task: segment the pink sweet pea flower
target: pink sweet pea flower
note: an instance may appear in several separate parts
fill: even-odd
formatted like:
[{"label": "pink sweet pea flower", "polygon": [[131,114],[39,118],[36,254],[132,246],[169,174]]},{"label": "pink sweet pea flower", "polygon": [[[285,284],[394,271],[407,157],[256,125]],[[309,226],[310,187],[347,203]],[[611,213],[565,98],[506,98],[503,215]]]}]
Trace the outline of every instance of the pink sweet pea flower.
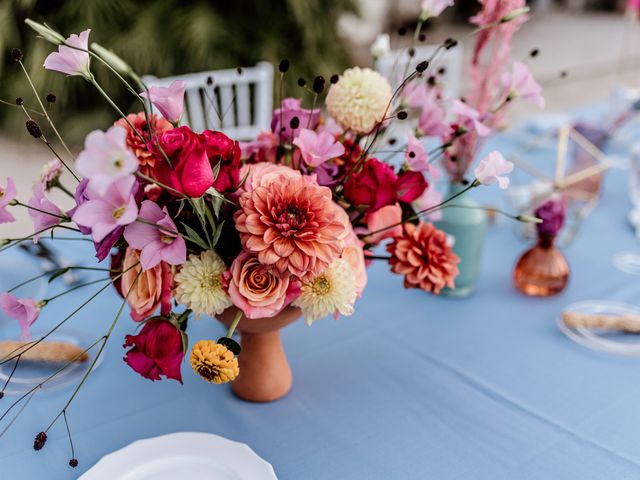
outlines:
[{"label": "pink sweet pea flower", "polygon": [[130,175],[138,169],[138,161],[133,152],[127,148],[127,130],[120,126],[114,125],[105,132],[99,130],[95,130],[88,134],[85,140],[85,149],[79,154],[76,164],[77,171],[84,177],[89,179],[90,188],[102,197],[111,184],[116,180]]},{"label": "pink sweet pea flower", "polygon": [[478,182],[485,185],[490,185],[497,182],[501,189],[506,189],[509,185],[509,178],[503,175],[510,173],[514,169],[514,164],[504,158],[500,152],[496,151],[492,151],[484,158],[480,161],[474,172],[474,174]]},{"label": "pink sweet pea flower", "polygon": [[44,63],[44,67],[49,70],[57,71],[72,76],[82,76],[88,80],[92,78],[90,70],[90,57],[88,51],[88,40],[90,28],[77,35],[73,33],[64,43],[83,50],[79,50],[65,45],[58,46],[58,52],[54,52],[48,55]]},{"label": "pink sweet pea flower", "polygon": [[[427,188],[419,198],[415,200],[414,204],[417,211],[422,211],[433,207],[443,202],[443,195],[434,188]],[[426,214],[425,217],[434,222],[442,219],[442,210],[434,210],[434,211]]]},{"label": "pink sweet pea flower", "polygon": [[412,134],[410,134],[408,138],[404,159],[410,171],[423,172],[430,174],[435,179],[439,178],[440,172],[430,163],[428,154],[425,150],[423,143]]},{"label": "pink sweet pea flower", "polygon": [[[34,232],[41,232],[60,223],[65,214],[57,205],[46,197],[45,191],[45,187],[43,183],[37,182],[33,188],[33,194],[28,203],[29,208],[28,212],[31,217],[34,224]],[[40,233],[33,236],[33,241],[37,243],[42,233]]]},{"label": "pink sweet pea flower", "polygon": [[480,120],[480,113],[465,103],[459,100],[454,100],[452,110],[459,118],[460,124],[468,130],[475,130],[479,136],[486,136],[491,133],[491,129],[485,125]]},{"label": "pink sweet pea flower", "polygon": [[148,270],[155,267],[162,261],[170,265],[182,265],[186,260],[186,247],[185,240],[180,236],[174,223],[167,211],[166,206],[163,210],[155,203],[146,199],[141,205],[140,218],[144,222],[136,222],[127,226],[124,233],[125,238],[130,246],[141,251],[140,260],[143,270]]},{"label": "pink sweet pea flower", "polygon": [[535,80],[528,67],[523,63],[514,61],[512,73],[507,72],[503,74],[502,81],[503,85],[509,89],[509,96],[514,97],[518,97],[535,105],[540,108],[544,108],[545,102],[542,96],[542,88]]},{"label": "pink sweet pea flower", "polygon": [[14,222],[15,218],[6,208],[16,196],[16,191],[15,184],[12,178],[8,176],[7,180],[6,187],[0,186],[0,224]]},{"label": "pink sweet pea flower", "polygon": [[19,299],[12,295],[6,292],[0,293],[0,306],[5,314],[9,317],[18,321],[21,332],[22,340],[30,340],[29,328],[38,318],[40,311],[40,305],[32,299]]},{"label": "pink sweet pea flower", "polygon": [[309,129],[302,129],[297,138],[293,139],[293,144],[300,149],[302,157],[306,164],[312,167],[317,167],[328,160],[339,157],[344,154],[345,150],[343,145],[339,142],[336,142],[333,136],[326,132],[317,133]]},{"label": "pink sweet pea flower", "polygon": [[175,80],[167,87],[153,86],[149,88],[149,92],[142,92],[140,95],[144,98],[149,99],[154,106],[158,109],[164,118],[176,126],[182,117],[184,106],[184,97],[186,86],[184,80]]},{"label": "pink sweet pea flower", "polygon": [[136,221],[138,210],[134,194],[134,190],[136,186],[136,179],[132,174],[114,181],[103,196],[100,195],[89,186],[87,190],[88,199],[77,208],[73,214],[72,218],[79,226],[91,228],[92,237],[95,242],[100,242],[111,233],[119,228]]}]

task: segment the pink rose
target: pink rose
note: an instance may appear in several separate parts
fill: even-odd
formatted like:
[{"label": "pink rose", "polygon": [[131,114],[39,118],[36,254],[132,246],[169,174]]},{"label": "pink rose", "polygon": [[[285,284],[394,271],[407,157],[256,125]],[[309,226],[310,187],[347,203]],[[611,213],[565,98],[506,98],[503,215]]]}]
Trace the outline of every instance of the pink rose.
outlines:
[{"label": "pink rose", "polygon": [[398,176],[397,187],[397,191],[399,200],[406,203],[410,203],[420,197],[427,188],[428,184],[422,172],[416,171],[404,171]]},{"label": "pink rose", "polygon": [[369,213],[365,218],[369,232],[375,232],[378,230],[394,225],[396,226],[368,236],[367,239],[370,243],[377,244],[387,238],[392,238],[400,234],[402,230],[400,223],[402,219],[402,210],[399,204],[395,202],[395,204],[386,206],[372,213]]},{"label": "pink rose", "polygon": [[154,267],[141,273],[141,265],[133,266],[140,261],[140,251],[127,247],[122,267],[125,272],[121,277],[120,292],[125,297],[129,291],[127,302],[131,308],[131,316],[134,321],[142,321],[153,315],[160,306],[162,315],[170,314],[171,308],[171,300],[172,280],[171,267],[162,261]]},{"label": "pink rose", "polygon": [[258,259],[247,252],[243,252],[233,261],[230,271],[226,272],[225,277],[228,281],[228,293],[234,305],[242,310],[248,318],[266,318],[275,316],[294,299],[300,294],[300,287],[299,282],[288,274],[280,274],[274,269],[259,263]]}]

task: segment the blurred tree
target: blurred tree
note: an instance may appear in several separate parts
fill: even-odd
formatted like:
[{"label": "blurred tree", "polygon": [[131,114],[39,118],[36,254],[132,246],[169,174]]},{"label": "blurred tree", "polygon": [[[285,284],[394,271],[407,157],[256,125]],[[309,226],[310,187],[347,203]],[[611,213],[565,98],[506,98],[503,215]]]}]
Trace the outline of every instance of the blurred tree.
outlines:
[{"label": "blurred tree", "polygon": [[[335,29],[337,15],[350,8],[351,0],[107,0],[0,0],[0,51],[4,52],[0,65],[0,99],[10,101],[21,95],[29,105],[34,103],[30,90],[18,66],[10,59],[9,50],[19,46],[25,54],[25,63],[42,97],[53,91],[59,99],[51,108],[60,113],[58,120],[69,138],[77,141],[90,129],[107,125],[114,117],[89,84],[79,78],[66,79],[63,75],[42,69],[44,59],[54,46],[40,39],[23,22],[27,18],[46,23],[64,35],[91,28],[90,41],[95,41],[116,52],[140,74],[153,74],[159,77],[206,70],[253,65],[261,60],[268,60],[276,64],[285,57],[290,59],[292,67],[287,77],[286,91],[292,95],[301,93],[295,82],[300,75],[308,80],[319,74],[328,78],[331,74],[340,72],[348,63],[348,57]],[[93,70],[99,82],[123,105],[131,105],[133,100],[101,65],[93,62]],[[20,112],[8,107],[0,109],[0,118],[4,124],[22,124],[16,119]]]}]

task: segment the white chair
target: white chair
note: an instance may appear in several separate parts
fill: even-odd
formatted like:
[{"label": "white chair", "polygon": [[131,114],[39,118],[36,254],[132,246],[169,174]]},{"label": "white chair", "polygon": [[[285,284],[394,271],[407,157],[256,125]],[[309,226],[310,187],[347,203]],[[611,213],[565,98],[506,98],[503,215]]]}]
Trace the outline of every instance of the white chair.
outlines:
[{"label": "white chair", "polygon": [[167,86],[175,80],[184,80],[186,84],[185,101],[185,111],[183,115],[182,124],[190,126],[194,131],[199,133],[206,129],[222,131],[234,140],[251,140],[256,138],[261,131],[269,130],[273,105],[273,81],[274,73],[273,66],[267,62],[260,62],[254,67],[242,68],[240,72],[236,69],[230,69],[188,74],[173,77],[159,78],[152,76],[144,76],[143,81],[149,86]]},{"label": "white chair", "polygon": [[[375,67],[378,72],[387,78],[396,86],[400,84],[404,71],[411,72],[417,64],[432,57],[438,47],[433,45],[415,47],[415,54],[410,58],[407,48],[395,50],[389,52],[376,61]],[[461,44],[448,50],[442,49],[430,64],[425,74],[435,73],[441,68],[445,69],[442,79],[445,93],[455,98],[461,94],[462,64],[463,58]]]}]

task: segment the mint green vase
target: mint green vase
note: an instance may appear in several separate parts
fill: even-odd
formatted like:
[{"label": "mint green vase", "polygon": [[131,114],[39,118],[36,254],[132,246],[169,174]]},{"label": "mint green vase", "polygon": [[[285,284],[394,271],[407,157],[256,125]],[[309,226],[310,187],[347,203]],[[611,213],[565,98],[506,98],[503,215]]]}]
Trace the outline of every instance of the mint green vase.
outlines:
[{"label": "mint green vase", "polygon": [[[472,207],[480,207],[470,196],[471,191],[467,191],[450,202],[451,207],[442,209],[442,219],[435,223],[437,227],[454,238],[453,250],[460,259],[459,268],[459,274],[455,281],[455,289],[443,289],[442,294],[456,298],[463,298],[468,296],[474,291],[476,283],[480,274],[483,248],[487,225],[487,219],[486,212],[482,209]],[[451,183],[446,198],[450,198],[461,191],[466,187],[458,183]],[[456,205],[464,208],[455,208]]]}]

